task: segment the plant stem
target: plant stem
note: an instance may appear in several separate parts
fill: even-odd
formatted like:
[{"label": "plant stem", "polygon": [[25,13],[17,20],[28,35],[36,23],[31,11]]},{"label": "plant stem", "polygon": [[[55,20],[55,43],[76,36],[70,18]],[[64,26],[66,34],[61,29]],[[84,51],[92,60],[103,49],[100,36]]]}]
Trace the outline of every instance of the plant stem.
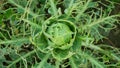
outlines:
[{"label": "plant stem", "polygon": [[9,68],[13,65],[18,62],[23,58],[25,58],[29,56],[34,53],[35,53],[36,50],[34,50],[21,57],[14,61],[9,65],[6,67]]},{"label": "plant stem", "polygon": [[10,44],[14,43],[19,42],[29,41],[29,38],[22,38],[20,39],[10,40],[0,41],[0,44]]},{"label": "plant stem", "polygon": [[26,22],[32,26],[36,27],[37,28],[41,29],[41,26],[28,20],[26,19],[21,19]]},{"label": "plant stem", "polygon": [[34,17],[40,16],[36,14],[29,10],[27,10],[23,7],[20,5],[16,3],[12,0],[7,0],[19,8],[27,12]]},{"label": "plant stem", "polygon": [[86,4],[84,6],[80,13],[76,16],[76,21],[78,21],[80,16],[82,15],[80,14],[83,14],[88,7],[89,4],[91,0],[88,0]]},{"label": "plant stem", "polygon": [[104,21],[115,17],[120,17],[117,15],[111,15],[113,16],[104,17],[106,18],[101,18],[96,21],[92,22],[89,26],[88,24],[88,27],[91,27]]}]

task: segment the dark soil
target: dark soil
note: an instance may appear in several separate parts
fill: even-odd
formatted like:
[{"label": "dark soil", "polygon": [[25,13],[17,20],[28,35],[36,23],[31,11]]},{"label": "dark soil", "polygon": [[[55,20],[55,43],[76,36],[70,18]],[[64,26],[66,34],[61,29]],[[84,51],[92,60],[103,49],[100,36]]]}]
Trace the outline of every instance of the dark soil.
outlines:
[{"label": "dark soil", "polygon": [[[119,47],[120,49],[120,23],[115,25],[117,25],[117,27],[115,29],[111,30],[109,34],[108,39],[105,39],[103,42],[103,43],[111,45],[115,47]],[[112,14],[119,14],[120,12],[120,4],[116,4],[114,10],[113,8]],[[120,18],[119,19],[120,21]]]}]

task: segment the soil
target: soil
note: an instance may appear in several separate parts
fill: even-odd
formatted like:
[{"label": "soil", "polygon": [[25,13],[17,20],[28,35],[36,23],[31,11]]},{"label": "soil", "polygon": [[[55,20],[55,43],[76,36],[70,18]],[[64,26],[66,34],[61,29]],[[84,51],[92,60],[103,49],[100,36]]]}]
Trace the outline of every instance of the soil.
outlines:
[{"label": "soil", "polygon": [[[115,29],[111,30],[109,34],[108,39],[105,39],[103,42],[103,43],[114,46],[115,47],[119,47],[120,49],[120,23],[119,23],[115,25],[117,25],[117,27]],[[120,3],[118,4],[116,4],[114,10],[113,8],[112,14],[116,14],[120,13]],[[120,21],[120,18],[119,19]]]}]

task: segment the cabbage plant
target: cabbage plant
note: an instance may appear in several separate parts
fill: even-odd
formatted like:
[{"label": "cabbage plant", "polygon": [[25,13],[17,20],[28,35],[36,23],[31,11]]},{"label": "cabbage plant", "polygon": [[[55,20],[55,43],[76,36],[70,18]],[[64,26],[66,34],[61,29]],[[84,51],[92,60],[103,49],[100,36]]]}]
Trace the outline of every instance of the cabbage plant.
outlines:
[{"label": "cabbage plant", "polygon": [[[116,24],[120,23],[119,19],[120,15],[119,13],[114,15],[112,10],[116,7],[113,5],[117,2],[118,4],[118,0],[4,0],[0,1],[0,68],[120,68],[120,48],[116,48],[112,42],[107,38],[112,29],[116,28]],[[103,43],[101,42],[107,39],[109,43],[110,41],[110,45],[107,45],[106,40],[104,45]],[[116,34],[120,33],[115,30],[115,34]]]},{"label": "cabbage plant", "polygon": [[[70,48],[72,47],[75,40],[76,34],[76,27],[73,22],[67,20],[61,19],[51,19],[48,21],[44,22],[44,24],[42,26],[42,32],[37,34],[34,38],[33,43],[34,41],[35,45],[37,45],[41,51],[46,52],[52,52],[52,54],[54,57],[55,58],[61,60],[65,59],[71,56],[73,53],[70,52]],[[65,55],[64,57],[63,55],[63,51]]]}]

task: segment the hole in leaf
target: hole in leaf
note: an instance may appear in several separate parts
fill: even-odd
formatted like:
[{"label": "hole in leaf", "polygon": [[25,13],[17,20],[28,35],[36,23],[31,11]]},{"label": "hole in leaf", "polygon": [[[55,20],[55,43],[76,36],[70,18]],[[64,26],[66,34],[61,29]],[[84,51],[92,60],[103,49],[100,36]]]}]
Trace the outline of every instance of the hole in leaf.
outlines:
[{"label": "hole in leaf", "polygon": [[49,59],[46,61],[52,65],[55,65],[56,60],[52,58],[50,59]]},{"label": "hole in leaf", "polygon": [[7,55],[4,55],[5,59],[9,61],[12,61],[11,56],[10,58],[9,54],[5,54]]},{"label": "hole in leaf", "polygon": [[6,66],[10,65],[6,62],[3,62],[4,67],[5,66]]}]

